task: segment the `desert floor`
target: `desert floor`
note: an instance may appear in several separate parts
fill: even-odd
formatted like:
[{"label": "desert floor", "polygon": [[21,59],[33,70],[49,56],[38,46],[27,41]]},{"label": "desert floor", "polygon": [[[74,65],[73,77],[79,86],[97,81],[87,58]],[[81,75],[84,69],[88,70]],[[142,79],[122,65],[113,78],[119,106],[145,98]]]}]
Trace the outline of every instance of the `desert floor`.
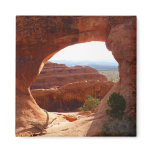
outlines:
[{"label": "desert floor", "polygon": [[89,129],[91,125],[94,118],[94,113],[88,111],[86,112],[71,112],[65,113],[53,112],[49,112],[50,115],[52,119],[56,118],[51,125],[50,124],[46,130],[46,133],[43,135],[41,136],[86,136],[87,132]]},{"label": "desert floor", "polygon": [[117,70],[110,70],[112,71],[106,70],[108,71],[104,70],[106,71],[100,71],[98,72],[106,76],[108,80],[109,81],[118,82],[119,80],[119,71]]}]

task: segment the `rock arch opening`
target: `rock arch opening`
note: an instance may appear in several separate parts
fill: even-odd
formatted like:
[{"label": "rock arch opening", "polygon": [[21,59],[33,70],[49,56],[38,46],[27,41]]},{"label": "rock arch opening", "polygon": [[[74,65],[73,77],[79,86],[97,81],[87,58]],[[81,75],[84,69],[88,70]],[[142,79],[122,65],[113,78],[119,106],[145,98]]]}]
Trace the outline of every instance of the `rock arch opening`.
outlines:
[{"label": "rock arch opening", "polygon": [[[136,16],[17,16],[16,21],[16,134],[20,131],[32,127],[26,122],[30,121],[28,120],[37,121],[42,124],[45,124],[46,117],[46,113],[37,105],[31,93],[30,88],[31,85],[41,71],[45,62],[50,58],[56,53],[63,48],[70,45],[84,42],[95,41],[101,41],[105,42],[107,47],[112,53],[115,58],[119,64],[119,74],[120,78],[119,82],[114,85],[110,93],[114,92],[118,92],[123,95],[127,103],[127,107],[125,112],[129,115],[136,117]],[[98,110],[97,115],[100,114],[102,119],[105,115],[106,101],[108,95],[105,96]],[[98,126],[98,122],[92,122],[92,126]],[[97,133],[91,132],[91,128],[90,131],[87,135],[94,135]],[[105,120],[101,119],[100,124]],[[86,136],[86,133],[82,134]]]},{"label": "rock arch opening", "polygon": [[86,99],[87,95],[89,95],[100,100],[105,96],[115,83],[119,81],[119,77],[118,64],[112,55],[111,51],[107,50],[105,43],[97,41],[90,42],[86,42],[68,46],[61,50],[48,60],[45,64],[41,72],[31,86],[31,92],[34,98],[40,107],[47,110],[51,112],[51,111],[58,112],[79,111],[78,108],[82,107]]}]

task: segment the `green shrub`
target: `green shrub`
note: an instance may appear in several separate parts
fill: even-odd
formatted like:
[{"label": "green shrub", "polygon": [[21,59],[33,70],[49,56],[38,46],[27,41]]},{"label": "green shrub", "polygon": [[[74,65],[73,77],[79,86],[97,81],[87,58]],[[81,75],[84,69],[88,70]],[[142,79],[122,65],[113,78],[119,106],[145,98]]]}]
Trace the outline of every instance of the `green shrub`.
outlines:
[{"label": "green shrub", "polygon": [[111,117],[114,118],[122,119],[122,117],[124,113],[124,111],[126,107],[126,102],[123,96],[122,96],[118,93],[115,93],[111,94],[111,95],[107,101],[108,106],[112,109],[106,109],[107,114]]},{"label": "green shrub", "polygon": [[85,101],[83,106],[78,109],[81,111],[86,111],[91,110],[91,111],[95,110],[95,109],[98,105],[100,102],[100,100],[92,97],[93,96],[87,95],[87,99]]},{"label": "green shrub", "polygon": [[133,119],[124,115],[121,120],[119,119],[112,119],[105,122],[104,124],[101,128],[101,136],[135,136],[136,134],[136,121]]},{"label": "green shrub", "polygon": [[125,114],[124,115],[124,111],[126,107],[126,102],[123,96],[122,96],[118,93],[113,93],[109,98],[107,101],[107,103],[110,108],[111,109],[106,109],[107,114],[111,117],[111,119],[106,121],[101,128],[101,136],[135,136],[136,134],[136,122],[133,118],[129,117]]}]

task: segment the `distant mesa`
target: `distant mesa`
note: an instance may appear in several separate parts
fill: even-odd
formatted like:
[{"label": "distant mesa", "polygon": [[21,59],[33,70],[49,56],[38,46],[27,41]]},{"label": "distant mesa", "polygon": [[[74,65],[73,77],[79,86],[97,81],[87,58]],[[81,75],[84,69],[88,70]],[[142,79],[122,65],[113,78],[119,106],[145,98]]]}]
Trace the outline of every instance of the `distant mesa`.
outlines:
[{"label": "distant mesa", "polygon": [[59,64],[55,63],[47,62],[44,67],[42,71],[35,81],[32,85],[31,88],[31,92],[36,101],[40,107],[49,111],[56,111],[61,112],[74,111],[76,110],[83,105],[87,95],[90,95],[96,98],[101,99],[104,97],[114,84],[114,82],[108,81],[107,80],[106,76],[105,76],[101,74],[95,69],[91,67],[87,66],[75,66],[69,67],[63,64]]},{"label": "distant mesa", "polygon": [[60,87],[64,85],[69,83],[78,82],[86,80],[94,80],[107,81],[107,77],[101,74],[95,69],[91,67],[87,66],[73,66],[69,67],[64,64],[60,64],[49,62],[47,62],[44,67],[43,69],[33,84],[32,83],[31,89],[48,89],[54,87]]}]

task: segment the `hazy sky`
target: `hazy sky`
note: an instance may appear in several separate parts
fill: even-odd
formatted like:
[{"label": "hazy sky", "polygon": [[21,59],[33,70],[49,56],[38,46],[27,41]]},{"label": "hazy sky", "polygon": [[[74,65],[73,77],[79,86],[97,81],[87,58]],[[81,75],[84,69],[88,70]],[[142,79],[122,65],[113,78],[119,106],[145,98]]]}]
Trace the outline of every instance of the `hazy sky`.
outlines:
[{"label": "hazy sky", "polygon": [[107,49],[104,42],[94,42],[96,41],[92,42],[81,43],[69,46],[63,49],[54,55],[50,60],[62,60],[83,61],[87,60],[88,61],[106,61],[115,62],[115,60],[111,52],[112,51],[107,50]]}]

